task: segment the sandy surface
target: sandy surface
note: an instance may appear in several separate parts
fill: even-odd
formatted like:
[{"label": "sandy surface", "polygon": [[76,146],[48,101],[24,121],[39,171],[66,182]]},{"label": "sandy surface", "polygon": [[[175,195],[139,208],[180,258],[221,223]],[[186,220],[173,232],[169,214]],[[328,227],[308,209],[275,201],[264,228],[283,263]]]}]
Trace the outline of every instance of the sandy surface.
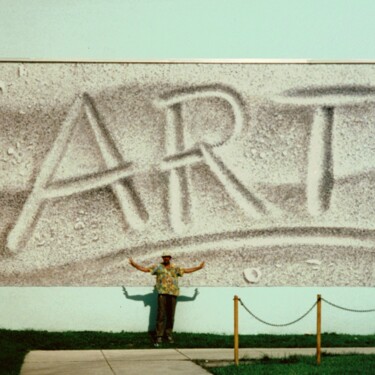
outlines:
[{"label": "sandy surface", "polygon": [[0,285],[153,285],[152,277],[135,271],[127,263],[128,256],[145,265],[157,262],[164,248],[172,251],[178,264],[189,267],[205,259],[206,269],[182,278],[182,285],[213,286],[346,286],[375,286],[375,196],[373,192],[375,149],[374,137],[375,65],[302,65],[108,64],[40,64],[1,63],[0,68],[0,203]]}]

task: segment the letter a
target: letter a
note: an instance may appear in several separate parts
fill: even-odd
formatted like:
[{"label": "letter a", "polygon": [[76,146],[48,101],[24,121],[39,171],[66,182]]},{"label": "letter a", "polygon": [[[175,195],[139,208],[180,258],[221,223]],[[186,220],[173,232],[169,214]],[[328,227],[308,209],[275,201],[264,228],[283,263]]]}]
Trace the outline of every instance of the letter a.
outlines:
[{"label": "letter a", "polygon": [[104,178],[101,182],[101,173],[93,177],[97,180],[92,183],[93,178],[89,179],[81,177],[75,181],[79,187],[71,191],[64,186],[64,181],[60,184],[60,188],[49,189],[49,185],[59,165],[65,154],[66,149],[70,142],[80,114],[83,108],[87,117],[105,166],[108,172],[124,165],[121,155],[100,119],[97,111],[92,100],[88,95],[84,93],[83,100],[77,99],[70,109],[59,134],[43,163],[39,174],[36,179],[33,189],[27,200],[15,225],[10,232],[7,239],[8,249],[13,252],[20,251],[25,245],[36,223],[38,216],[47,200],[56,197],[63,197],[108,185],[110,186],[120,205],[125,220],[133,228],[140,229],[148,219],[148,215],[136,194],[126,181],[120,179],[108,183]]}]

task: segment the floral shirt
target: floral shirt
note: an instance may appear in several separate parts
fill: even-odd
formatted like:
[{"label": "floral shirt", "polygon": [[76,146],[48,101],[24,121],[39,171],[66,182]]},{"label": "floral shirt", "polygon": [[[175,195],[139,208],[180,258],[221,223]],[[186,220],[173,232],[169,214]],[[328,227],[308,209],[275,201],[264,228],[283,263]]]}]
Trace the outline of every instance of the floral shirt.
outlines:
[{"label": "floral shirt", "polygon": [[152,275],[156,275],[156,289],[159,294],[166,294],[178,296],[179,294],[178,277],[182,277],[184,272],[183,268],[177,267],[171,263],[169,268],[166,268],[163,263],[159,263],[161,264],[151,266],[149,269]]}]

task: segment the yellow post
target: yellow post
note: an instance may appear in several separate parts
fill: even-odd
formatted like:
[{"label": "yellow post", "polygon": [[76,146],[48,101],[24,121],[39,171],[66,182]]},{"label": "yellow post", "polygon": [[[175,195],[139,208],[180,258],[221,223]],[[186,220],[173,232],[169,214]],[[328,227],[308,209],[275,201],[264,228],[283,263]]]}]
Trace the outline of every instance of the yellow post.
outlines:
[{"label": "yellow post", "polygon": [[319,293],[317,296],[317,342],[316,355],[317,365],[320,365],[321,361],[321,296]]},{"label": "yellow post", "polygon": [[239,299],[237,295],[235,295],[234,298],[234,361],[236,366],[238,366],[239,362],[239,349],[238,322],[238,303]]}]

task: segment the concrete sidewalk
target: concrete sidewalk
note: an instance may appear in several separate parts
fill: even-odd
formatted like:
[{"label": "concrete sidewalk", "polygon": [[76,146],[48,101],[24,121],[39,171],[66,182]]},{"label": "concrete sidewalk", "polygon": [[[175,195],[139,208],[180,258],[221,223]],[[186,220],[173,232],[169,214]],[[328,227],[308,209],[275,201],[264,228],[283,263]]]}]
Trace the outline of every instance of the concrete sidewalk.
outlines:
[{"label": "concrete sidewalk", "polygon": [[[233,361],[234,355],[233,349],[147,349],[143,350],[114,350],[32,351],[27,355],[21,370],[21,375],[131,375],[136,374],[171,375],[175,374],[184,375],[208,375],[207,371],[193,362],[193,360],[218,361],[226,362]],[[269,349],[257,348],[255,349],[239,349],[240,358],[249,359],[261,358],[266,355],[270,357],[284,357],[292,355],[315,355],[315,348],[281,348]],[[336,354],[354,353],[361,354],[375,354],[375,348],[323,348],[322,352]]]}]

